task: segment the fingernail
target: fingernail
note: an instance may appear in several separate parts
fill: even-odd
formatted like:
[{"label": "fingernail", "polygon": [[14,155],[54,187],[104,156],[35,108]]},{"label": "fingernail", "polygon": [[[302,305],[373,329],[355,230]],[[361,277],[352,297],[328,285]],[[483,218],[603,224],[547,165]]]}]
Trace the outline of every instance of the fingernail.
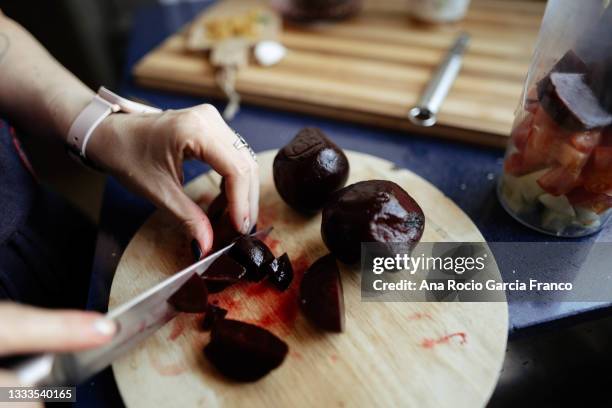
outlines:
[{"label": "fingernail", "polygon": [[105,336],[109,336],[114,334],[116,330],[116,326],[114,322],[110,320],[103,318],[99,319],[94,322],[94,329],[100,334]]},{"label": "fingernail", "polygon": [[199,244],[197,240],[193,239],[191,242],[191,247],[192,251],[195,261],[197,261],[201,259],[202,257],[202,251]]},{"label": "fingernail", "polygon": [[250,226],[250,222],[248,218],[245,218],[243,221],[241,232],[244,234],[247,234],[249,231]]}]

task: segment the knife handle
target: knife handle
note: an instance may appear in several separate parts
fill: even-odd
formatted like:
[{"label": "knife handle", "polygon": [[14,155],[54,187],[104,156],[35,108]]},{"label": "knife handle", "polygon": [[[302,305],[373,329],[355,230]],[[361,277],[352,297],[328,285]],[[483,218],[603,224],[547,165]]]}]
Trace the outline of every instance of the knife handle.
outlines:
[{"label": "knife handle", "polygon": [[29,359],[13,368],[13,373],[17,378],[21,386],[30,386],[53,385],[51,382],[53,369],[55,358],[54,354],[44,354]]}]

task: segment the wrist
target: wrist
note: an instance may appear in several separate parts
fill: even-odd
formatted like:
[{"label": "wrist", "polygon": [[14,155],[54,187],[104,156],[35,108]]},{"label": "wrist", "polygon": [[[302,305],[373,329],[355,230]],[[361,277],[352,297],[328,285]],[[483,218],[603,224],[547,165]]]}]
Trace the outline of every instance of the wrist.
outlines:
[{"label": "wrist", "polygon": [[[160,109],[134,102],[115,94],[104,87],[100,87],[97,93],[81,111],[73,121],[69,129],[66,140],[70,150],[81,157],[82,160],[87,160],[87,148],[94,135],[103,132],[96,132],[97,129],[108,116],[120,112],[134,114],[156,114],[161,112]],[[98,142],[97,146],[102,146]]]},{"label": "wrist", "polygon": [[87,159],[103,170],[108,171],[116,167],[120,160],[120,156],[123,149],[121,137],[122,132],[119,129],[123,126],[122,122],[125,120],[127,115],[123,114],[111,114],[104,119],[93,131],[87,146]]},{"label": "wrist", "polygon": [[92,90],[84,86],[71,90],[59,90],[55,92],[47,92],[51,95],[47,102],[48,110],[51,116],[51,122],[56,134],[65,140],[69,132],[71,126],[79,115],[91,101],[95,94]]}]

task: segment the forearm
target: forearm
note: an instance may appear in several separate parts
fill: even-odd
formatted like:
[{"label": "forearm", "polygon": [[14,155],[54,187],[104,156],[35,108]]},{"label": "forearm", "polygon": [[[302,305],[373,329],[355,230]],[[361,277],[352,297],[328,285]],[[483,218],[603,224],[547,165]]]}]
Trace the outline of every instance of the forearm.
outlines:
[{"label": "forearm", "polygon": [[64,139],[72,122],[93,96],[93,92],[55,60],[29,33],[18,24],[4,16],[0,13],[0,116],[6,117],[19,127],[30,133],[50,135]]}]

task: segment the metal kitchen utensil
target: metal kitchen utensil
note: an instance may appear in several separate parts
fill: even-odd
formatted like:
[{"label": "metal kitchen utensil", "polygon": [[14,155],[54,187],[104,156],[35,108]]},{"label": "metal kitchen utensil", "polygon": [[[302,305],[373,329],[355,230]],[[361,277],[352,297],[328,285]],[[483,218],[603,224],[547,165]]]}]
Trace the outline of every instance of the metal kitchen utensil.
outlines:
[{"label": "metal kitchen utensil", "polygon": [[[46,354],[33,358],[16,367],[14,372],[22,385],[46,386],[75,385],[85,380],[109,365],[116,359],[128,351],[176,316],[179,312],[171,305],[167,301],[176,291],[196,273],[202,275],[217,258],[229,250],[235,244],[233,243],[197,262],[168,278],[134,298],[108,312],[106,318],[114,321],[117,326],[117,332],[112,340],[108,344],[94,349],[72,353]],[[252,234],[252,236],[263,238],[268,235],[272,227]]]},{"label": "metal kitchen utensil", "polygon": [[470,35],[464,32],[459,35],[434,74],[417,103],[418,104],[409,110],[408,117],[412,123],[419,126],[429,127],[434,125],[437,120],[437,114],[441,105],[449,91],[460,70],[464,53],[470,40]]}]

